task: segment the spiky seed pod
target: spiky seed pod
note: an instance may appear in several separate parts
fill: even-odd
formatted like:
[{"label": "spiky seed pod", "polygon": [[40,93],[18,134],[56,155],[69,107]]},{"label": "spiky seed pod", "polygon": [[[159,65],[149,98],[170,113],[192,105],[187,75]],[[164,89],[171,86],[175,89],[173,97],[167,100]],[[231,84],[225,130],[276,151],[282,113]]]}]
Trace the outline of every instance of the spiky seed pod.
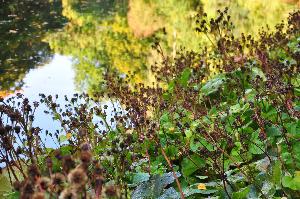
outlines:
[{"label": "spiky seed pod", "polygon": [[80,148],[81,148],[82,151],[90,151],[91,149],[90,144],[86,143],[83,143]]},{"label": "spiky seed pod", "polygon": [[117,192],[115,186],[111,185],[111,186],[106,187],[105,192],[106,196],[110,198],[110,197],[114,197],[117,196]]},{"label": "spiky seed pod", "polygon": [[88,179],[88,178],[84,170],[80,168],[76,168],[76,169],[71,170],[69,174],[68,175],[68,182],[73,186],[77,188],[81,188],[84,187]]},{"label": "spiky seed pod", "polygon": [[46,160],[46,166],[49,167],[47,168],[51,170],[53,165],[53,161],[52,161],[51,157],[47,157]]},{"label": "spiky seed pod", "polygon": [[42,190],[47,190],[50,185],[50,179],[46,177],[42,177],[39,182],[39,185]]},{"label": "spiky seed pod", "polygon": [[80,159],[82,162],[82,163],[86,164],[90,164],[90,163],[92,160],[92,153],[89,151],[82,151],[80,154]]},{"label": "spiky seed pod", "polygon": [[28,172],[28,176],[30,180],[34,182],[35,180],[36,182],[37,178],[41,176],[41,174],[38,167],[36,167],[38,166],[34,164],[30,166],[29,165]]},{"label": "spiky seed pod", "polygon": [[64,156],[63,159],[62,164],[64,172],[68,173],[69,171],[75,167],[75,163],[70,155],[66,155],[68,156]]},{"label": "spiky seed pod", "polygon": [[51,178],[51,190],[55,192],[61,192],[63,189],[63,185],[65,181],[65,176],[63,174],[59,173],[56,173],[52,175]]},{"label": "spiky seed pod", "polygon": [[59,160],[63,159],[62,158],[62,156],[60,150],[58,150],[58,149],[53,152],[55,158],[57,158]]},{"label": "spiky seed pod", "polygon": [[78,197],[78,196],[75,190],[70,188],[66,188],[68,189],[64,189],[59,196],[59,199],[77,199]]},{"label": "spiky seed pod", "polygon": [[88,132],[89,131],[85,128],[80,128],[79,131],[79,136],[82,137],[86,136]]}]

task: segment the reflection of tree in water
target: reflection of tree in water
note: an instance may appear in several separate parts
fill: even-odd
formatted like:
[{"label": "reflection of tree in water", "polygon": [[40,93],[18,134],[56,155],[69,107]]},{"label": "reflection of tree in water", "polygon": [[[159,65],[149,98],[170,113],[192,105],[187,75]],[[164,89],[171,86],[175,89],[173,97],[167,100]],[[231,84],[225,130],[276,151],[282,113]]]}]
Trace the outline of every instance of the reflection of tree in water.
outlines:
[{"label": "reflection of tree in water", "polygon": [[209,17],[215,16],[217,14],[216,9],[224,9],[225,7],[229,7],[229,12],[233,21],[236,27],[235,32],[236,35],[240,35],[242,33],[257,35],[260,29],[268,25],[270,29],[274,29],[275,25],[279,23],[287,18],[290,11],[291,12],[297,8],[297,0],[253,0],[249,1],[241,0],[202,0],[204,5],[204,9],[209,15]]},{"label": "reflection of tree in water", "polygon": [[[138,82],[149,83],[154,79],[148,71],[150,64],[155,61],[159,61],[159,56],[150,48],[154,36],[159,39],[166,54],[175,56],[180,47],[184,46],[189,50],[198,50],[203,47],[207,39],[194,31],[195,16],[200,9],[211,13],[216,11],[215,4],[221,9],[225,8],[221,0],[149,0],[62,0],[63,6],[63,14],[69,21],[62,31],[48,35],[47,40],[54,51],[66,55],[71,55],[74,59],[74,67],[76,71],[76,81],[78,87],[91,92],[98,91],[102,84],[104,74],[109,70],[116,70],[120,73],[127,74],[130,72],[136,74],[131,81]],[[246,3],[238,3],[242,0],[231,0],[225,2],[232,2],[233,13],[240,13],[240,10],[246,11],[250,13],[249,19],[259,18],[261,14],[269,15],[267,23],[274,24],[274,13],[265,13],[262,3],[258,0],[253,1],[253,5],[247,7]],[[282,14],[291,10],[290,7],[279,2],[282,0],[274,0],[272,10],[276,10],[276,21],[280,21],[280,17],[285,18]],[[239,28],[251,33],[251,27],[257,22],[259,27],[261,21],[256,21],[250,20],[245,23],[241,23]],[[257,6],[261,8],[259,13],[255,12]],[[236,20],[240,19],[235,15]]]},{"label": "reflection of tree in water", "polygon": [[[84,90],[88,89],[90,92],[99,90],[102,83],[103,75],[110,69],[117,69],[118,73],[127,74],[130,72],[136,72],[135,81],[139,81],[145,78],[145,74],[137,71],[142,71],[146,68],[147,56],[149,52],[150,44],[149,39],[140,39],[136,38],[127,24],[126,16],[127,2],[123,0],[109,1],[98,1],[98,5],[93,1],[86,1],[84,2],[73,0],[63,0],[63,15],[69,19],[69,23],[65,27],[63,31],[52,34],[47,38],[52,49],[56,52],[67,55],[71,55],[74,60],[74,66],[76,73],[76,78],[77,86]],[[106,9],[99,9],[103,3]],[[96,6],[87,8],[88,4],[90,6],[94,5]],[[105,10],[104,14],[101,10]]]},{"label": "reflection of tree in water", "polygon": [[[103,76],[109,70],[116,70],[122,74],[135,73],[134,77],[129,80],[132,82],[140,82],[152,84],[153,78],[149,71],[150,63],[154,63],[156,53],[151,48],[154,39],[153,36],[166,37],[155,33],[162,32],[163,26],[171,26],[176,23],[176,28],[185,25],[179,32],[189,31],[189,41],[195,34],[193,29],[186,29],[191,25],[187,21],[191,12],[197,7],[196,0],[169,0],[165,4],[160,4],[158,0],[153,2],[158,5],[153,7],[149,7],[146,2],[145,7],[131,5],[135,4],[139,4],[139,1],[130,1],[130,8],[127,0],[104,0],[100,1],[92,0],[85,1],[75,0],[63,0],[63,15],[69,19],[69,22],[61,32],[49,35],[47,39],[51,47],[54,51],[62,54],[71,55],[74,59],[74,67],[76,71],[76,78],[77,86],[84,89],[88,89],[91,92],[98,91],[102,84]],[[138,12],[132,13],[135,15],[131,20],[140,20],[143,18],[149,18],[151,22],[158,23],[152,13],[156,14],[163,15],[163,25],[157,28],[145,37],[139,37],[135,31],[138,27],[128,25],[128,8],[133,10],[133,7],[139,9]],[[168,51],[170,46],[172,52],[174,38],[172,30],[170,30],[169,39],[164,39]],[[153,9],[150,15],[136,15],[139,12],[143,12],[150,9]],[[171,25],[167,20],[174,17]],[[154,24],[146,24],[150,26],[157,26]],[[173,5],[167,6],[168,2]],[[160,10],[156,9],[162,5]],[[177,37],[184,38],[185,36]],[[176,8],[177,10],[171,10]]]},{"label": "reflection of tree in water", "polygon": [[71,5],[71,6],[76,12],[84,14],[91,14],[95,15],[99,17],[106,17],[106,18],[113,15],[113,14],[117,12],[122,15],[126,15],[127,11],[127,8],[128,0],[83,0],[85,1],[79,0],[62,0],[67,4]]},{"label": "reflection of tree in water", "polygon": [[0,90],[12,90],[20,89],[23,83],[22,80],[26,73],[32,68],[47,62],[51,59],[52,55],[49,47],[47,43],[43,42],[43,38],[46,32],[56,28],[61,27],[63,21],[61,17],[59,17],[61,12],[61,5],[60,1],[36,0],[28,0],[24,1],[12,0],[2,0],[0,3],[0,50]]}]

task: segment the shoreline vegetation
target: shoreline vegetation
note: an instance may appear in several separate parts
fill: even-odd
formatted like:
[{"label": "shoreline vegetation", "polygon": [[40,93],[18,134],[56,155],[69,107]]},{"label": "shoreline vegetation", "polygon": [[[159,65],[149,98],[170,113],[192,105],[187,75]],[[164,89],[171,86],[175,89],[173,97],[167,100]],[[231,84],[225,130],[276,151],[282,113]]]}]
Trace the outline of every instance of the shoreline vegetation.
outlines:
[{"label": "shoreline vegetation", "polygon": [[[40,101],[30,102],[22,93],[4,100],[0,95],[0,159],[5,168],[2,172],[0,192],[4,198],[17,199],[67,198],[158,199],[178,199],[217,198],[239,199],[248,198],[300,198],[300,192],[300,27],[300,10],[290,13],[287,19],[275,26],[273,30],[259,30],[257,37],[246,33],[236,34],[230,13],[229,8],[225,8],[212,17],[201,11],[195,15],[193,31],[208,41],[198,49],[183,48],[174,55],[167,54],[158,39],[154,41],[151,47],[160,58],[150,68],[156,83],[129,82],[136,74],[120,75],[120,71],[115,68],[106,71],[101,80],[101,88],[92,94],[75,94],[71,97],[64,96],[65,105],[57,104],[58,96],[47,96],[40,93]],[[43,112],[51,116],[53,120],[60,123],[61,129],[53,133],[35,126],[36,112],[42,104],[48,108]],[[135,32],[142,37],[159,28],[160,20],[154,18],[158,23],[158,27],[151,30]],[[45,143],[50,138],[57,144],[57,148],[47,148]],[[107,106],[103,101],[112,101],[112,107]]]}]

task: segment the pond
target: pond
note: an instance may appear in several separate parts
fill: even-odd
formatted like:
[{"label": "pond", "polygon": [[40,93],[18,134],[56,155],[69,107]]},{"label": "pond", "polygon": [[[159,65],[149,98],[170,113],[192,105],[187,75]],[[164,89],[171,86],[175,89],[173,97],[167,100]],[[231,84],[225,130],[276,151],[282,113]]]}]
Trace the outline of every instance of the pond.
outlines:
[{"label": "pond", "polygon": [[[278,0],[253,0],[250,4],[245,1],[201,0],[99,0],[0,0],[0,97],[8,98],[20,92],[31,101],[39,100],[39,93],[50,95],[58,94],[63,99],[64,94],[69,96],[77,92],[85,92],[91,94],[101,91],[103,83],[103,76],[110,71],[116,71],[121,75],[128,76],[132,74],[129,84],[140,82],[147,84],[156,81],[149,69],[152,64],[161,60],[158,54],[151,46],[154,41],[159,41],[166,54],[175,57],[182,45],[188,50],[197,50],[205,44],[203,37],[194,31],[195,14],[206,12],[211,16],[219,9],[229,6],[232,17],[237,27],[235,31],[237,35],[244,32],[257,34],[256,30],[260,27],[268,24],[272,27],[283,19],[295,8],[296,4]],[[37,125],[45,129],[55,129],[46,120],[41,110],[37,115]]]}]

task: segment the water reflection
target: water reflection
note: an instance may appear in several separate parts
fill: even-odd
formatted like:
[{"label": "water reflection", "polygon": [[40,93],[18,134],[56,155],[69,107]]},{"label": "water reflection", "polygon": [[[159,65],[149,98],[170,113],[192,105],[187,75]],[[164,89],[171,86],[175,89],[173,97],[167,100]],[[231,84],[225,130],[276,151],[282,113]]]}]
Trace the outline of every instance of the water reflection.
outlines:
[{"label": "water reflection", "polygon": [[[63,0],[63,14],[69,21],[63,29],[59,32],[49,35],[46,39],[54,51],[65,55],[69,55],[73,57],[74,64],[74,68],[76,72],[76,78],[77,88],[82,91],[94,92],[100,89],[103,82],[103,75],[109,70],[116,69],[121,73],[126,73],[133,72],[137,73],[134,80],[139,81],[147,78],[144,72],[147,71],[147,56],[149,52],[150,44],[149,39],[140,39],[136,38],[127,24],[126,15],[127,5],[127,1],[101,1],[97,4],[93,1],[88,1],[83,4],[79,1]],[[102,13],[103,9],[99,9],[100,5],[107,7]],[[87,10],[87,5],[89,5]]]},{"label": "water reflection", "polygon": [[[39,101],[39,93],[45,93],[49,95],[58,95],[59,97],[56,102],[62,105],[65,104],[63,95],[64,96],[72,97],[75,92],[74,80],[75,74],[72,68],[72,62],[70,57],[63,56],[59,55],[54,55],[54,56],[50,63],[47,64],[34,70],[30,70],[23,80],[24,84],[21,92],[25,97],[29,98],[31,102],[35,101]],[[43,112],[48,108],[43,103],[36,111],[35,116],[35,120],[33,126],[39,126],[44,133],[46,129],[47,130],[52,133],[61,128],[60,123],[56,121],[52,121],[52,117]],[[42,136],[42,140],[43,140],[47,147],[56,147],[55,143],[50,136]]]},{"label": "water reflection", "polygon": [[26,73],[31,69],[49,62],[52,57],[52,53],[49,47],[48,43],[44,42],[43,40],[45,33],[60,27],[62,27],[64,21],[60,14],[62,9],[60,1],[30,0],[23,1],[13,0],[2,0],[0,3],[0,49],[0,91],[7,91],[7,92],[21,89],[23,83],[23,79]]},{"label": "water reflection", "polygon": [[69,57],[58,55],[54,55],[54,56],[51,62],[35,70],[31,70],[25,77],[23,81],[24,85],[21,93],[33,100],[39,100],[38,95],[39,93],[43,93],[47,92],[47,94],[52,95],[58,94],[60,96],[68,95],[69,96],[73,95],[76,91],[75,92],[74,80],[75,74],[73,68],[72,70],[72,65],[71,58]]}]

